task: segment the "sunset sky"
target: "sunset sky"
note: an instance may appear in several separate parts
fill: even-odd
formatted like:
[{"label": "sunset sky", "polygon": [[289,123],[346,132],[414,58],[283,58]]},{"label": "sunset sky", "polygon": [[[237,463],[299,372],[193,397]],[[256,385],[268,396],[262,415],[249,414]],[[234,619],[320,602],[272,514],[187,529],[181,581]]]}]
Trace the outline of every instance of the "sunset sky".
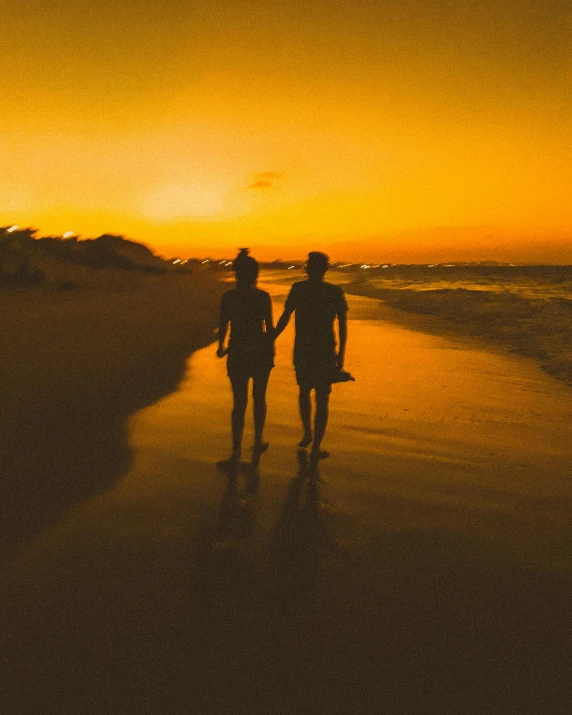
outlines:
[{"label": "sunset sky", "polygon": [[402,262],[485,259],[572,263],[572,4],[567,0],[210,0],[0,0],[3,22],[1,63],[2,109],[0,116],[0,224],[36,225],[44,235],[72,230],[86,237],[112,231],[147,243],[165,255],[232,255],[238,246],[248,245],[260,259],[299,258],[312,249],[326,250],[335,260],[362,259]]}]

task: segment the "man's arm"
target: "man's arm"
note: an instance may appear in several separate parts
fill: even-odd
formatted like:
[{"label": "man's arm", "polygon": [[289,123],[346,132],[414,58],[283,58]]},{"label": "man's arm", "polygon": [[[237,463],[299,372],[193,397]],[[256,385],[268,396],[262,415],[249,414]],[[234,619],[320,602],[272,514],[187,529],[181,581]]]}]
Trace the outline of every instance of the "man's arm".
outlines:
[{"label": "man's arm", "polygon": [[227,349],[224,348],[224,345],[228,329],[229,321],[224,301],[224,295],[221,302],[219,318],[218,339],[218,345],[217,356],[222,358],[227,353]]},{"label": "man's arm", "polygon": [[340,310],[337,315],[338,319],[339,347],[336,357],[336,363],[339,369],[342,370],[344,365],[345,353],[347,338],[347,314],[346,310]]}]

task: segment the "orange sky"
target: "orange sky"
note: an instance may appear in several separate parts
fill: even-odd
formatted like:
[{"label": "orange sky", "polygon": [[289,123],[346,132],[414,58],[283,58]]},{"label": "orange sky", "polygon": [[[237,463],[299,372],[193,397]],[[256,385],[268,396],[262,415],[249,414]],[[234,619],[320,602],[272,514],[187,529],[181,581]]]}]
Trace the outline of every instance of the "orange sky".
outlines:
[{"label": "orange sky", "polygon": [[260,259],[297,258],[314,248],[328,251],[334,259],[388,260],[392,262],[489,259],[572,263],[572,13],[568,0],[318,0],[217,0],[134,0],[126,4],[111,0],[27,0],[24,4],[3,2],[2,109],[0,116],[0,224],[35,225],[44,233],[76,232],[86,236],[115,231],[148,243],[165,255],[231,255],[239,245],[249,245]]}]

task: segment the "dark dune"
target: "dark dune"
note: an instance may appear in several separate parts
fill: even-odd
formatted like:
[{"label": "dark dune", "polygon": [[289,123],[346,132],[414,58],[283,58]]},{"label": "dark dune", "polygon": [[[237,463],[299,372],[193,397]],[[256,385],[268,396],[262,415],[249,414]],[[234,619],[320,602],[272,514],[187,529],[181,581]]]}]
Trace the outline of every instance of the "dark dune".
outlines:
[{"label": "dark dune", "polygon": [[188,277],[156,277],[143,280],[138,287],[121,290],[92,290],[65,292],[38,288],[20,291],[4,290],[0,295],[3,305],[0,323],[3,347],[0,371],[0,560],[7,558],[19,544],[50,526],[73,504],[111,487],[128,469],[131,457],[125,422],[131,414],[175,389],[182,377],[189,353],[211,342],[221,287],[212,276],[201,275]]}]

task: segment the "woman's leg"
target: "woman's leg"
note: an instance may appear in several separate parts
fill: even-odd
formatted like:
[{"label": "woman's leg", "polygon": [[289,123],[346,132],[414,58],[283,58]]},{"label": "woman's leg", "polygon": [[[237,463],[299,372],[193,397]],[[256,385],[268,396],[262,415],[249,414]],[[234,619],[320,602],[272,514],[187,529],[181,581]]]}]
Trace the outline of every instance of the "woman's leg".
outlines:
[{"label": "woman's leg", "polygon": [[258,452],[264,451],[263,446],[263,432],[267,413],[266,394],[270,371],[265,371],[256,375],[253,379],[254,426],[255,431],[254,446],[254,450]]},{"label": "woman's leg", "polygon": [[300,385],[299,388],[299,410],[304,432],[304,435],[298,446],[303,447],[307,447],[312,441],[313,437],[311,423],[311,402],[310,398],[311,388]]},{"label": "woman's leg", "polygon": [[230,377],[234,401],[231,417],[232,436],[233,450],[231,459],[236,461],[240,460],[242,449],[242,443],[248,397],[248,387],[249,377],[242,374],[233,374]]}]

